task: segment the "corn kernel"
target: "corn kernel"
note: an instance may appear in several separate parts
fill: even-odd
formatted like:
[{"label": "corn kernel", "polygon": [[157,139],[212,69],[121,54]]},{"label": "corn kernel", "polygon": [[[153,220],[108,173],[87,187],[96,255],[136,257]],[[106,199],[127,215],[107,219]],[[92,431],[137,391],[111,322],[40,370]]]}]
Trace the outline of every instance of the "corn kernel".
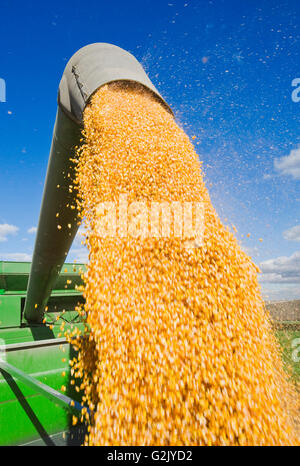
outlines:
[{"label": "corn kernel", "polygon": [[[277,343],[259,291],[256,266],[239,245],[235,237],[221,222],[211,203],[202,175],[201,164],[188,137],[177,125],[172,115],[143,86],[120,83],[103,86],[94,94],[84,113],[83,141],[77,152],[76,185],[78,189],[78,208],[87,228],[86,243],[90,253],[87,272],[83,275],[84,283],[86,333],[83,338],[77,338],[71,333],[68,338],[80,352],[72,363],[72,375],[81,382],[74,389],[83,393],[83,399],[94,414],[89,420],[85,445],[299,445],[299,438],[293,420],[296,396],[285,375]],[[185,239],[177,234],[134,237],[124,226],[124,218],[137,219],[128,208],[126,212],[119,201],[125,194],[127,206],[140,201],[151,207],[151,203],[200,202],[204,205],[204,235],[202,244],[197,245],[195,231]],[[117,235],[101,236],[97,227],[103,211],[103,202],[116,203]],[[79,421],[73,415],[73,426]]]}]

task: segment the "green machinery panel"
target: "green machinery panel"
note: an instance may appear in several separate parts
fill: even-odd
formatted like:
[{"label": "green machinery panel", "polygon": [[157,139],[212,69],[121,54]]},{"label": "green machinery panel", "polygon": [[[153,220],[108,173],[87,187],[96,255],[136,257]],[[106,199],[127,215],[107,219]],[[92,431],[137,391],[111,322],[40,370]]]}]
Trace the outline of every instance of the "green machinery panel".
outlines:
[{"label": "green machinery panel", "polygon": [[[0,358],[40,382],[76,400],[80,398],[74,386],[70,385],[69,359],[73,358],[75,354],[73,347],[67,343],[60,328],[63,321],[66,329],[83,326],[75,309],[78,303],[83,303],[82,293],[76,289],[82,284],[82,275],[86,267],[82,264],[65,264],[50,298],[44,324],[31,326],[25,323],[22,315],[25,301],[26,291],[31,263],[0,262]],[[0,370],[0,445],[19,445],[35,442],[46,445],[54,445],[58,434],[63,432],[64,444],[74,443],[74,433],[70,433],[72,429],[72,411],[51,400],[10,374],[4,370]],[[82,442],[81,434],[77,434],[75,444]]]}]

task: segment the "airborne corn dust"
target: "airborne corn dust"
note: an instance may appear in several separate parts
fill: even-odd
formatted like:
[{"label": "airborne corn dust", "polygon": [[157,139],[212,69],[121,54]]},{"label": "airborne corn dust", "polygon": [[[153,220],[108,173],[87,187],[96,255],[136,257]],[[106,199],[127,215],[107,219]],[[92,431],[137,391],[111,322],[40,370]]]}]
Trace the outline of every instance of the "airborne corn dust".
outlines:
[{"label": "airborne corn dust", "polygon": [[[88,430],[84,445],[297,445],[299,441],[292,421],[294,393],[284,374],[279,352],[261,296],[257,278],[258,269],[241,249],[234,236],[221,222],[212,205],[202,177],[201,164],[187,135],[179,128],[170,112],[151,94],[139,86],[120,83],[99,88],[84,113],[84,141],[77,154],[77,172],[78,206],[86,227],[86,241],[89,251],[89,262],[84,281],[86,332],[84,338],[78,338],[79,356],[71,362],[73,378],[81,378],[82,402],[91,409],[91,415],[85,414]],[[204,206],[204,234],[201,246],[189,248],[185,247],[185,238],[169,237],[100,236],[98,230],[99,204],[107,201],[117,203],[125,192],[129,202],[201,202]]]}]

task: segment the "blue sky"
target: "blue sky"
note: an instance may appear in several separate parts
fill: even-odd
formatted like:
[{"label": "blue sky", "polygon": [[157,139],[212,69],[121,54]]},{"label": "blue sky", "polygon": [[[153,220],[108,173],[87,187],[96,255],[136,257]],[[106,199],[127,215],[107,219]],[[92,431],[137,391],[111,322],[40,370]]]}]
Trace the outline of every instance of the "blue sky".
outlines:
[{"label": "blue sky", "polygon": [[[128,50],[140,60],[153,82],[173,109],[178,122],[190,136],[195,135],[195,146],[203,165],[207,185],[215,208],[225,223],[236,226],[239,240],[263,271],[261,278],[264,294],[271,299],[285,299],[300,298],[300,102],[292,100],[292,81],[300,76],[300,2],[296,0],[239,1],[165,0],[115,2],[64,0],[47,2],[2,0],[0,7],[0,129],[0,187],[1,193],[0,222],[0,260],[30,260],[34,242],[34,228],[37,224],[56,110],[58,84],[67,61],[79,48],[93,42],[109,42]],[[85,258],[78,239],[69,256],[69,260]],[[1,82],[6,84],[5,102],[1,93]]]}]

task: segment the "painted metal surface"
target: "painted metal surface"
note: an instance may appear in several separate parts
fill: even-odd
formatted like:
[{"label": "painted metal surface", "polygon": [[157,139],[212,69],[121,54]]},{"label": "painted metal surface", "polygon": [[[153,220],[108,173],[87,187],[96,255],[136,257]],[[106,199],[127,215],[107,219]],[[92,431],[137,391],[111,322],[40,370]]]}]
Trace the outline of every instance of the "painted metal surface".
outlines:
[{"label": "painted metal surface", "polygon": [[[24,287],[28,280],[30,264],[26,263],[14,263],[0,262],[0,276],[5,290],[0,296],[0,358],[3,362],[0,371],[0,445],[16,445],[28,443],[50,445],[55,445],[54,439],[59,432],[64,432],[64,444],[82,442],[82,437],[68,435],[72,424],[72,412],[67,405],[58,401],[67,397],[76,401],[80,402],[80,392],[76,391],[75,385],[71,385],[69,360],[73,358],[76,354],[72,346],[68,344],[61,330],[62,321],[66,329],[83,328],[75,308],[77,302],[82,299],[81,293],[74,289],[65,289],[66,278],[69,280],[79,276],[79,264],[66,264],[57,283],[58,289],[54,290],[51,296],[51,305],[46,315],[46,323],[41,325],[25,325],[21,323],[22,311],[26,294]],[[58,398],[45,395],[50,394],[59,394]],[[77,282],[82,285],[81,279]]]},{"label": "painted metal surface", "polygon": [[8,375],[17,379],[24,383],[27,386],[31,388],[37,393],[41,394],[48,399],[56,404],[65,408],[69,408],[70,410],[74,410],[80,413],[84,408],[81,404],[69,397],[47,385],[37,380],[33,377],[27,374],[23,371],[10,364],[6,361],[0,357],[0,369],[8,374]]},{"label": "painted metal surface", "polygon": [[[12,366],[45,385],[72,398],[79,397],[77,393],[70,384],[69,360],[75,354],[67,343],[59,343],[36,348],[31,346],[17,348],[11,351],[1,352],[0,357],[8,366],[0,369],[0,445],[14,445],[32,441],[39,438],[46,439],[52,434],[70,428],[72,414],[70,410],[55,401],[51,400],[33,386],[29,386],[24,380],[16,378],[16,374],[5,369]],[[65,392],[60,391],[65,386]]]}]

